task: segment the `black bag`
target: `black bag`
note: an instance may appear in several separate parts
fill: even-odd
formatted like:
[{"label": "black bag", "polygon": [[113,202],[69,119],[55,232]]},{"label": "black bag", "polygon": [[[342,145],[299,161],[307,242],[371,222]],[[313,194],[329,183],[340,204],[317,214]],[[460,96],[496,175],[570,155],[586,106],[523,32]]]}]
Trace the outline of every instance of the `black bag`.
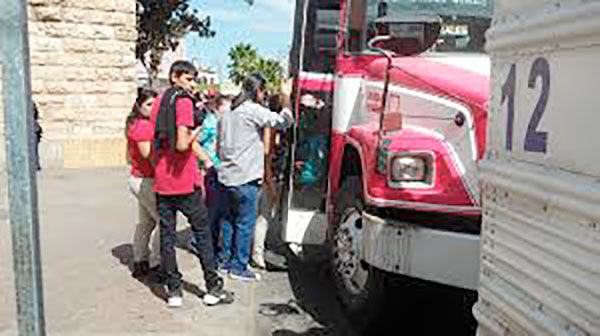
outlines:
[{"label": "black bag", "polygon": [[43,132],[43,130],[39,122],[39,112],[35,103],[33,103],[34,124],[34,130],[37,141],[38,142],[40,142],[42,138]]}]

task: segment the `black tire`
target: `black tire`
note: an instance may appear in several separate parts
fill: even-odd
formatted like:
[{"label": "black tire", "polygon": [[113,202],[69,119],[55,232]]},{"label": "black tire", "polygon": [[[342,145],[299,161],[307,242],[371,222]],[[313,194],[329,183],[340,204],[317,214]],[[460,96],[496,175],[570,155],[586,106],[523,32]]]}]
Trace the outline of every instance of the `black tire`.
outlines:
[{"label": "black tire", "polygon": [[[362,195],[363,190],[360,177],[354,176],[348,176],[343,182],[336,200],[335,209],[335,222],[330,229],[329,237],[331,272],[337,292],[337,296],[352,323],[357,329],[366,330],[376,321],[383,306],[386,280],[385,272],[368,265],[364,261],[358,260],[360,270],[368,273],[365,284],[362,291],[358,292],[349,289],[344,278],[338,270],[340,249],[337,243],[341,234],[343,223],[354,213],[363,211],[364,206]],[[362,221],[356,224],[362,228]]]}]

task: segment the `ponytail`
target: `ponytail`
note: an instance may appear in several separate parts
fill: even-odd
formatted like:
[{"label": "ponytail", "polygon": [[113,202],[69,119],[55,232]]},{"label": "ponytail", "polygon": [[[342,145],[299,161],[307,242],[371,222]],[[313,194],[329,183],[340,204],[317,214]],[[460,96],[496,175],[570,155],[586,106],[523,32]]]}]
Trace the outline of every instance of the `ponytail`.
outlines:
[{"label": "ponytail", "polygon": [[247,101],[257,102],[258,98],[258,90],[265,90],[266,86],[266,80],[260,73],[252,74],[245,79],[242,85],[241,93],[235,98],[232,104],[232,110],[237,108]]}]

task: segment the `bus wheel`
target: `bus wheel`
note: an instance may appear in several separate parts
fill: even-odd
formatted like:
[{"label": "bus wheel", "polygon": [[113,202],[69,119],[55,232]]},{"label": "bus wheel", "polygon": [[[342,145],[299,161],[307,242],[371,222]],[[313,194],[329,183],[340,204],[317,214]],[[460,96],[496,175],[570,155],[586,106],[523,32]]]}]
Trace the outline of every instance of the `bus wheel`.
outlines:
[{"label": "bus wheel", "polygon": [[350,320],[358,327],[365,328],[377,317],[384,301],[384,272],[370,266],[360,259],[361,242],[363,230],[361,213],[363,208],[361,181],[359,177],[351,176],[346,178],[341,187],[336,204],[337,216],[337,222],[333,228],[330,242],[331,252],[332,274],[336,285],[337,295],[349,316]]}]

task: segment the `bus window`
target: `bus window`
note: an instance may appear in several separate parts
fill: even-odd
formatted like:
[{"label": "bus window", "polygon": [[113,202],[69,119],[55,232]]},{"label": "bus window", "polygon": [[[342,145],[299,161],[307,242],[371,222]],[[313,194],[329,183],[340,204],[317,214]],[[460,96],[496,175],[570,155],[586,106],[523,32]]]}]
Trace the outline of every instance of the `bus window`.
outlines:
[{"label": "bus window", "polygon": [[469,1],[465,0],[448,1],[430,0],[396,0],[392,1],[372,0],[351,0],[349,4],[348,19],[348,24],[346,28],[346,51],[352,53],[372,53],[367,48],[367,42],[377,35],[376,20],[386,19],[390,21],[401,20],[408,17],[433,16],[439,17],[441,24],[441,33],[438,40],[428,52],[484,52],[485,32],[490,27],[492,14],[492,0]]}]

